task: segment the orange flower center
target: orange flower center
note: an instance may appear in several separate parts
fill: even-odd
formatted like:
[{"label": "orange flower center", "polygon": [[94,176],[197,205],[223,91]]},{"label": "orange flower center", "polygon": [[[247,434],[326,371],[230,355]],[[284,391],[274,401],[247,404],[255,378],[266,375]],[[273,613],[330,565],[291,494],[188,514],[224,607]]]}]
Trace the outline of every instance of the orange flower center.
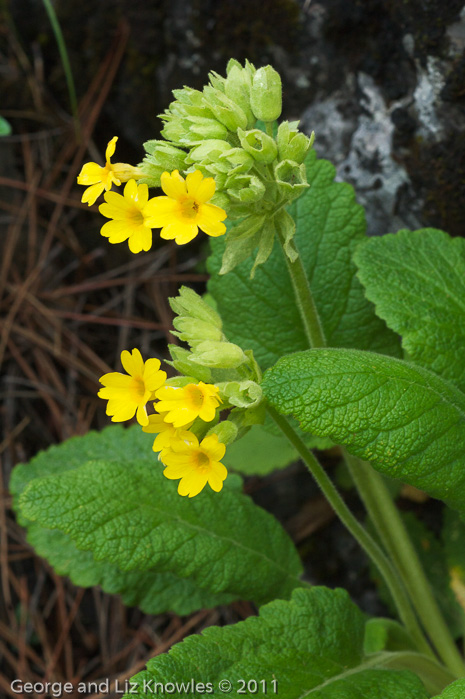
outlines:
[{"label": "orange flower center", "polygon": [[210,460],[209,456],[202,451],[198,451],[196,455],[197,464],[197,468],[202,471],[206,471],[210,465]]},{"label": "orange flower center", "polygon": [[193,384],[192,386],[186,386],[186,392],[191,403],[191,406],[195,408],[199,408],[203,405],[204,397],[202,390]]},{"label": "orange flower center", "polygon": [[180,201],[181,212],[183,217],[190,219],[196,218],[199,209],[199,205],[194,199],[188,198],[181,202]]},{"label": "orange flower center", "polygon": [[143,378],[139,376],[140,377],[133,377],[133,389],[137,397],[142,398],[144,397],[146,391],[145,384]]}]

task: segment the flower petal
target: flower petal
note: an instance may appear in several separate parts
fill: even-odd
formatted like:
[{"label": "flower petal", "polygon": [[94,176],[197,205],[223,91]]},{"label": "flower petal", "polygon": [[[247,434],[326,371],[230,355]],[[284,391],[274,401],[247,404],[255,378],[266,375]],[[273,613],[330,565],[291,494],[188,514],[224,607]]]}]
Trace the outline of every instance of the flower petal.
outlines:
[{"label": "flower petal", "polygon": [[144,225],[140,225],[131,230],[128,242],[129,248],[132,253],[136,254],[142,251],[147,251],[151,249],[152,245],[152,231]]},{"label": "flower petal", "polygon": [[81,198],[81,203],[86,203],[90,206],[93,205],[102,192],[104,191],[105,187],[103,183],[99,182],[87,188],[84,192]]},{"label": "flower petal", "polygon": [[[186,187],[188,195],[193,198],[197,199],[196,193],[200,186],[203,180],[203,176],[200,170],[195,170],[197,171],[187,174],[186,179]],[[213,179],[212,177],[208,179]]]},{"label": "flower petal", "polygon": [[118,139],[118,137],[114,137],[108,142],[105,154],[106,160],[108,162],[109,162],[115,151],[116,147],[116,143]]},{"label": "flower petal", "polygon": [[165,194],[169,197],[176,200],[183,199],[187,194],[186,184],[184,178],[180,175],[178,170],[174,170],[171,174],[167,172],[162,173],[160,180],[161,180],[161,186]]},{"label": "flower petal", "polygon": [[110,243],[119,243],[124,241],[128,239],[131,234],[126,221],[116,220],[111,220],[103,225],[100,232],[102,236],[107,237]]},{"label": "flower petal", "polygon": [[102,174],[103,168],[94,162],[87,162],[82,168],[77,178],[77,183],[81,185],[92,185],[102,181]]},{"label": "flower petal", "polygon": [[177,201],[165,196],[160,196],[150,199],[145,207],[143,212],[147,225],[158,228],[163,226],[172,222],[174,217],[179,215],[179,205]]},{"label": "flower petal", "polygon": [[182,478],[178,486],[178,493],[183,496],[188,495],[190,498],[195,496],[201,492],[205,486],[208,478],[207,474],[196,471]]},{"label": "flower petal", "polygon": [[172,223],[162,228],[160,234],[161,238],[168,240],[175,239],[177,244],[181,245],[190,242],[198,233],[198,226],[194,224]]},{"label": "flower petal", "polygon": [[215,181],[213,177],[207,177],[201,181],[197,189],[195,196],[196,201],[200,204],[202,204],[210,200],[213,196],[215,192],[216,186]]},{"label": "flower petal", "polygon": [[134,348],[131,354],[128,350],[124,350],[121,354],[121,361],[122,365],[125,370],[129,375],[138,377],[142,377],[144,372],[144,363],[140,351],[136,348]]}]

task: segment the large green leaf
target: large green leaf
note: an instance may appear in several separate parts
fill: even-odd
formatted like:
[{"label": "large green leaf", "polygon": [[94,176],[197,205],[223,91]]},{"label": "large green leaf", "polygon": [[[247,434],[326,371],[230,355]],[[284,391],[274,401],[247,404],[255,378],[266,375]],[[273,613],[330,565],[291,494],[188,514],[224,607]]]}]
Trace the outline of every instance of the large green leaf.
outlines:
[{"label": "large green leaf", "polygon": [[382,667],[392,655],[386,652],[365,657],[363,650],[365,617],[351,601],[345,591],[315,587],[310,590],[295,590],[290,601],[275,601],[260,609],[260,617],[252,617],[233,626],[222,628],[210,627],[199,636],[192,636],[172,648],[170,652],[150,660],[145,671],[137,675],[132,681],[137,687],[135,696],[144,697],[151,696],[155,682],[163,684],[172,683],[178,689],[169,694],[174,697],[197,698],[200,693],[191,688],[197,683],[210,684],[208,694],[238,696],[242,693],[257,696],[278,696],[282,699],[295,699],[309,696],[319,699],[423,699],[428,696],[419,678],[408,671],[387,670]]},{"label": "large green leaf", "polygon": [[185,615],[197,610],[212,607],[232,601],[235,597],[222,593],[216,595],[208,591],[200,589],[190,578],[182,579],[171,573],[159,573],[155,570],[141,571],[122,571],[117,566],[106,561],[96,561],[91,552],[78,550],[69,536],[57,530],[48,530],[32,522],[28,529],[27,540],[34,548],[37,554],[45,558],[59,575],[67,575],[75,585],[85,587],[100,586],[107,593],[121,595],[123,602],[129,606],[137,606],[148,614],[157,614],[172,611],[180,615]]},{"label": "large green leaf", "polygon": [[413,361],[432,370],[455,383],[463,390],[465,389],[465,240],[459,238],[453,239],[444,232],[433,229],[425,229],[412,232],[405,230],[378,238],[368,239],[358,250],[354,258],[359,268],[358,275],[365,287],[368,298],[375,303],[378,315],[384,319],[390,327],[402,336],[402,343]]},{"label": "large green leaf", "polygon": [[[300,561],[290,539],[273,517],[257,506],[237,489],[237,477],[228,477],[226,486],[219,494],[206,489],[194,499],[182,498],[176,492],[177,484],[165,478],[148,441],[146,453],[141,454],[139,438],[132,441],[133,449],[124,450],[131,442],[120,427],[109,427],[102,434],[76,438],[48,452],[41,453],[31,465],[37,475],[24,489],[18,500],[22,517],[36,522],[46,529],[57,530],[68,536],[79,551],[91,551],[95,560],[110,563],[125,573],[154,571],[158,574],[173,576],[186,583],[184,590],[194,587],[227,601],[233,598],[251,599],[260,604],[276,597],[287,597],[299,583]],[[21,491],[26,469],[23,465],[15,477],[12,489]],[[101,436],[103,444],[96,448]]]},{"label": "large green leaf", "polygon": [[463,699],[465,696],[465,679],[460,679],[450,685],[439,695],[438,695],[432,699]]},{"label": "large green leaf", "polygon": [[335,349],[317,349],[293,354],[280,360],[275,366],[266,372],[262,386],[269,401],[282,414],[291,414],[299,420],[303,430],[317,435],[328,436],[337,443],[346,445],[352,453],[372,463],[375,468],[391,477],[398,478],[448,502],[463,514],[465,513],[465,395],[454,386],[427,370],[399,360],[369,352]]},{"label": "large green leaf", "polygon": [[[400,357],[400,344],[398,339],[375,314],[373,305],[366,299],[352,260],[353,251],[365,234],[365,219],[362,207],[356,203],[352,187],[347,184],[333,182],[335,168],[326,160],[317,160],[313,151],[307,158],[307,176],[311,187],[288,209],[296,220],[297,230],[295,240],[303,260],[326,334],[329,346],[362,348]],[[209,283],[209,290],[215,299],[229,340],[238,344],[244,349],[252,349],[262,369],[269,367],[283,355],[308,347],[283,255],[277,242],[268,261],[256,270],[254,280],[249,279],[252,261],[246,261],[224,276],[218,276],[225,241],[219,238],[212,241],[213,253],[207,264],[212,277]]]}]

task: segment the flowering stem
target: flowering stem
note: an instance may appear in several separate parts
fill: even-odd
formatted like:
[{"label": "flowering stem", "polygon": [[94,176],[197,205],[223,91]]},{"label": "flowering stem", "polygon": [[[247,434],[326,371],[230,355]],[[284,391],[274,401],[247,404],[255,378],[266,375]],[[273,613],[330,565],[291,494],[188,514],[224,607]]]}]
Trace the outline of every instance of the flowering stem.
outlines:
[{"label": "flowering stem", "polygon": [[381,477],[370,465],[344,451],[345,459],[353,480],[385,548],[394,561],[400,576],[413,602],[419,617],[445,665],[458,676],[463,676],[465,672],[463,661],[440,611],[417,554],[400,515]]},{"label": "flowering stem", "polygon": [[[297,306],[299,310],[306,335],[311,348],[319,348],[327,346],[323,328],[300,255],[299,254],[293,263],[282,249],[294,290]],[[284,249],[284,240],[283,231],[278,231],[279,239]]]},{"label": "flowering stem", "polygon": [[350,511],[330,479],[313,454],[307,447],[284,416],[280,415],[275,409],[268,405],[266,410],[299,454],[329,502],[340,519],[377,567],[384,579],[394,599],[400,617],[419,650],[434,658],[434,655],[418,623],[405,590],[392,565],[381,549]]}]

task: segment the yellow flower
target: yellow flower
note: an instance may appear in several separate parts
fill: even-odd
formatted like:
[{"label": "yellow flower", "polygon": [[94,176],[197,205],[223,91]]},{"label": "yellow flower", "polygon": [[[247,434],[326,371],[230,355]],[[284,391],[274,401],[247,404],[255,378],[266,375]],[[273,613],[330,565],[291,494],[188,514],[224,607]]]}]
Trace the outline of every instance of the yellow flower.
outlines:
[{"label": "yellow flower", "polygon": [[146,184],[138,184],[132,179],[125,186],[123,196],[115,192],[107,192],[104,197],[106,203],[99,205],[99,211],[106,217],[112,219],[103,225],[101,233],[104,237],[108,237],[110,243],[118,243],[128,240],[130,252],[137,253],[150,250],[152,243],[152,231],[147,219],[148,188]]},{"label": "yellow flower", "polygon": [[100,380],[104,387],[99,390],[98,396],[109,401],[105,413],[112,417],[113,423],[131,419],[136,412],[137,421],[144,426],[150,424],[146,409],[147,402],[152,398],[155,391],[161,387],[166,380],[166,373],[160,370],[160,360],[153,358],[149,359],[144,363],[139,349],[133,349],[132,354],[125,349],[121,354],[121,362],[128,375],[117,372],[108,373],[102,376]]},{"label": "yellow flower", "polygon": [[184,427],[193,421],[198,417],[205,422],[209,422],[214,419],[217,406],[222,402],[219,396],[219,390],[216,386],[200,382],[196,384],[189,384],[182,388],[169,386],[165,386],[156,391],[155,396],[160,401],[153,406],[158,413],[166,413],[163,421],[172,423],[175,428]]},{"label": "yellow flower", "polygon": [[223,482],[227,476],[227,469],[220,461],[224,456],[226,449],[225,445],[219,441],[216,434],[205,437],[200,444],[196,436],[190,431],[178,430],[177,435],[171,442],[170,447],[162,452],[159,457],[166,467],[163,472],[168,479],[181,479],[178,486],[178,493],[183,496],[193,497],[202,491],[207,482],[214,491],[219,492],[223,486]]},{"label": "yellow flower", "polygon": [[180,245],[187,243],[193,239],[198,233],[199,228],[210,236],[216,237],[222,235],[226,232],[226,226],[222,222],[226,217],[226,212],[218,206],[208,203],[215,191],[215,182],[212,177],[204,178],[199,169],[187,175],[186,180],[180,175],[178,170],[174,170],[171,174],[165,171],[161,176],[161,186],[167,196],[160,196],[152,198],[147,207],[151,227],[163,227],[160,234],[163,239],[175,239],[176,243]]},{"label": "yellow flower", "polygon": [[[142,428],[144,432],[157,434],[152,447],[154,452],[160,452],[165,449],[170,447],[172,440],[176,436],[177,430],[172,423],[166,422],[164,418],[166,414],[152,414],[148,416],[148,424]],[[190,427],[190,423],[186,428]]]},{"label": "yellow flower", "polygon": [[77,178],[78,184],[85,185],[89,185],[82,195],[81,201],[91,206],[104,190],[109,191],[113,183],[118,186],[123,182],[144,176],[141,170],[126,163],[118,163],[112,164],[110,160],[114,153],[118,137],[114,137],[109,142],[106,149],[106,163],[103,167],[94,162],[86,163],[82,168]]}]

